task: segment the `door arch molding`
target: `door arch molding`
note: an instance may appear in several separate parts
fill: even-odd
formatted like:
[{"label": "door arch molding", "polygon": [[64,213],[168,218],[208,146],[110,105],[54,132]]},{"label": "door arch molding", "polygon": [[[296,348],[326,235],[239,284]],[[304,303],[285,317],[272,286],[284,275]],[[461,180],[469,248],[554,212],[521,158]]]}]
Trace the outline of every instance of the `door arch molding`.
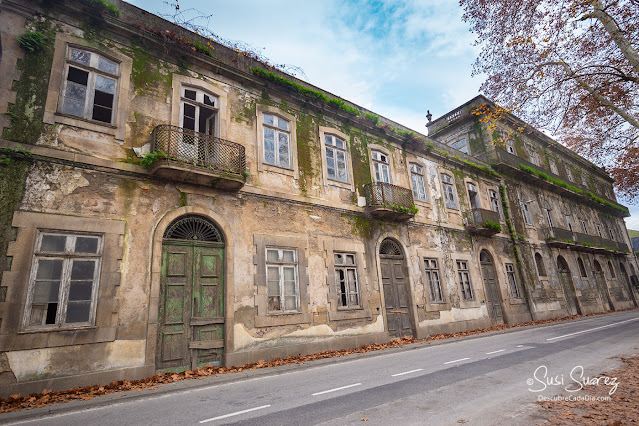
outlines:
[{"label": "door arch molding", "polygon": [[225,286],[224,303],[227,308],[224,313],[224,354],[233,351],[234,285],[234,253],[235,241],[234,236],[236,231],[229,221],[214,211],[209,209],[196,206],[184,206],[168,212],[163,217],[159,218],[150,241],[151,251],[149,270],[150,279],[149,298],[149,309],[146,346],[145,364],[154,368],[157,349],[158,318],[160,295],[160,287],[162,260],[162,247],[165,233],[174,220],[182,216],[193,215],[202,217],[214,223],[219,231],[225,245],[224,262],[224,274]]}]

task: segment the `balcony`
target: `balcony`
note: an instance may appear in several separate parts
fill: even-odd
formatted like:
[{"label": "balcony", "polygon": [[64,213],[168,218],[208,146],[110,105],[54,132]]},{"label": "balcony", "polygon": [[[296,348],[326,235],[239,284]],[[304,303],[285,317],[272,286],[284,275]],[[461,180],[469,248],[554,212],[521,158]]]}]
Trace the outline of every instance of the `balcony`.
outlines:
[{"label": "balcony", "polygon": [[399,221],[407,220],[413,217],[417,211],[414,202],[412,190],[387,183],[379,182],[364,185],[364,192],[367,210],[371,216],[377,219],[385,219]]},{"label": "balcony", "polygon": [[544,228],[543,233],[547,244],[552,247],[563,248],[567,248],[572,247],[575,243],[572,231],[554,227],[549,228]]},{"label": "balcony", "polygon": [[244,146],[212,136],[169,125],[159,125],[152,131],[152,152],[161,154],[159,160],[151,164],[149,171],[153,176],[179,182],[208,186],[230,191],[237,191],[245,184],[246,176],[246,163]]},{"label": "balcony", "polygon": [[628,253],[628,247],[625,243],[621,243],[600,237],[571,231],[558,228],[544,228],[542,232],[547,244],[552,247],[563,248],[569,248],[576,251],[593,253],[605,255],[623,255]]},{"label": "balcony", "polygon": [[472,210],[472,214],[468,218],[468,222],[466,225],[467,230],[474,235],[491,236],[502,231],[501,229],[499,213],[491,210],[476,208]]}]

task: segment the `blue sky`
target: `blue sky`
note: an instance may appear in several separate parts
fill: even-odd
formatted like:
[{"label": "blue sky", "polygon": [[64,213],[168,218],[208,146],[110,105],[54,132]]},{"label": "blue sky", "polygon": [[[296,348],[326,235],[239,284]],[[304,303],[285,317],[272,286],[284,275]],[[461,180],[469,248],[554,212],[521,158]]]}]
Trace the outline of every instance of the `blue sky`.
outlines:
[{"label": "blue sky", "polygon": [[[474,38],[461,18],[462,12],[457,0],[305,0],[232,0],[179,0],[181,11],[193,8],[212,16],[208,27],[221,38],[246,43],[274,63],[301,67],[310,83],[422,133],[426,133],[426,110],[436,118],[476,96],[483,76],[471,77],[472,65],[480,50],[472,45]],[[172,7],[162,0],[128,0],[132,4],[156,14],[172,13]],[[632,217],[626,220],[630,229],[639,229],[639,206],[631,206]]]}]

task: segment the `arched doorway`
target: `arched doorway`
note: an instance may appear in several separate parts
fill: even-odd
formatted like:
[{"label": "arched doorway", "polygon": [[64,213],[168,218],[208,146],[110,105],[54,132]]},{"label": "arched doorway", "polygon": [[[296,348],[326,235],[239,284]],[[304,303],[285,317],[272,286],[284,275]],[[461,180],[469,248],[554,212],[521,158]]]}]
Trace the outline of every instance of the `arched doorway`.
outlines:
[{"label": "arched doorway", "polygon": [[494,323],[503,323],[503,311],[501,303],[501,295],[499,289],[499,285],[493,259],[489,252],[486,250],[482,250],[480,254],[480,262],[485,291],[486,293],[486,303],[491,319]]},{"label": "arched doorway", "polygon": [[202,216],[189,215],[177,218],[168,226],[163,236],[158,319],[158,343],[156,353],[156,368],[177,370],[188,369],[209,364],[221,365],[224,346],[224,244],[222,235],[214,223]]},{"label": "arched doorway", "polygon": [[570,315],[574,315],[581,314],[577,300],[572,279],[571,272],[566,261],[562,256],[558,256],[557,261],[557,265],[559,272],[560,278],[563,288],[568,312]]},{"label": "arched doorway", "polygon": [[594,274],[596,283],[599,290],[602,296],[602,299],[605,309],[614,311],[615,309],[613,304],[611,300],[610,294],[608,290],[608,287],[603,270],[600,264],[596,259],[593,263],[595,269]]},{"label": "arched doorway", "polygon": [[629,293],[629,297],[632,302],[633,302],[635,306],[638,306],[634,293],[632,289],[632,285],[629,278],[628,274],[624,265],[621,261],[619,264],[621,273],[621,277],[624,284],[625,283],[627,289]]},{"label": "arched doorway", "polygon": [[388,333],[394,337],[413,336],[413,331],[411,323],[412,313],[412,307],[410,300],[407,269],[404,256],[403,251],[399,244],[393,240],[388,238],[382,241],[379,251],[382,282],[384,293],[385,309]]}]

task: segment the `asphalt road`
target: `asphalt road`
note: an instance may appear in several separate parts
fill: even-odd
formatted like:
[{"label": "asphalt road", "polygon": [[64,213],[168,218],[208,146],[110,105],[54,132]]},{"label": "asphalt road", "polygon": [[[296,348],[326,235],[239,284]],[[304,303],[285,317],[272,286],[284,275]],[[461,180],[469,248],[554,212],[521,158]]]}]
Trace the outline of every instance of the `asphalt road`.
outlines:
[{"label": "asphalt road", "polygon": [[577,321],[461,340],[439,345],[435,341],[429,345],[384,353],[375,356],[353,357],[339,362],[289,370],[257,377],[180,389],[160,394],[149,391],[128,400],[111,399],[106,403],[77,403],[50,415],[40,408],[19,421],[20,414],[0,418],[0,423],[62,425],[101,425],[248,424],[271,425],[339,424],[360,423],[367,418],[367,424],[457,424],[460,419],[472,424],[533,424],[540,419],[536,401],[540,395],[548,397],[558,394],[570,394],[584,378],[607,372],[621,364],[615,356],[639,352],[639,312],[635,310],[613,315],[599,316]]}]

